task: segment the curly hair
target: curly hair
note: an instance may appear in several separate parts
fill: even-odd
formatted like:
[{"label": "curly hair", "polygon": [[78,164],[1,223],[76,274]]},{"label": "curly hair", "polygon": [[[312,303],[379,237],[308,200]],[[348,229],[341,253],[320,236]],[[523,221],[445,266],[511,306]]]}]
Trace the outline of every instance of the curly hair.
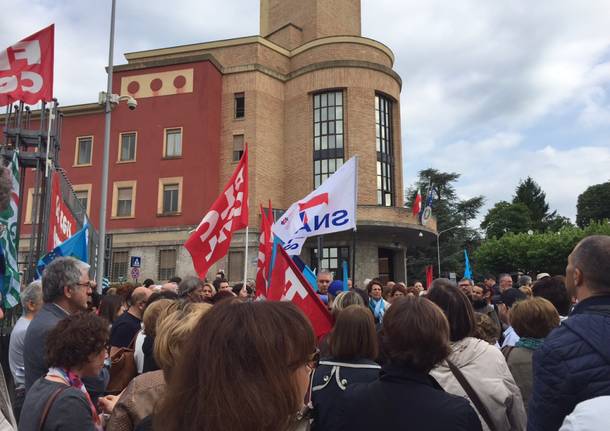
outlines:
[{"label": "curly hair", "polygon": [[91,355],[100,353],[105,348],[109,335],[108,323],[103,319],[91,313],[78,313],[67,317],[59,322],[49,333],[47,337],[46,348],[46,362],[49,367],[59,367],[67,369],[71,369],[80,367],[87,363]]}]

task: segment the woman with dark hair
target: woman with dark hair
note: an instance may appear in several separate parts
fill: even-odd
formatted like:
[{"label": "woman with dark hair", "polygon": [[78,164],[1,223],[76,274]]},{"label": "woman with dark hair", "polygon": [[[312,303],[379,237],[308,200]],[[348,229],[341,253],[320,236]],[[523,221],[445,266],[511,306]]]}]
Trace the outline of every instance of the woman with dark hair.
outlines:
[{"label": "woman with dark hair", "polygon": [[24,431],[59,430],[102,430],[102,422],[81,379],[88,376],[93,377],[98,376],[104,364],[109,333],[107,322],[99,317],[89,313],[71,315],[60,321],[48,334],[46,346],[46,359],[50,367],[47,374],[36,381],[27,393],[20,418],[19,429]]},{"label": "woman with dark hair", "polygon": [[227,299],[215,305],[197,324],[191,338],[198,342],[186,344],[183,354],[169,376],[165,395],[155,411],[153,422],[155,429],[166,431],[198,430],[215,431],[225,430],[238,431],[286,431],[298,426],[309,386],[311,373],[317,364],[319,355],[315,347],[315,336],[309,321],[296,306],[289,302],[245,302],[234,299]]},{"label": "woman with dark hair", "polygon": [[384,314],[391,304],[384,299],[383,298],[383,286],[380,280],[374,279],[367,284],[367,289],[369,296],[369,307],[373,313],[375,319],[375,323],[378,324],[382,323]]},{"label": "woman with dark hair", "polygon": [[483,340],[473,337],[476,323],[474,310],[468,297],[450,280],[441,278],[433,281],[427,297],[442,309],[449,323],[451,347],[451,352],[448,359],[429,372],[447,392],[467,398],[476,409],[485,430],[508,431],[525,430],[526,422],[526,415],[520,391],[511,374],[500,350]]},{"label": "woman with dark hair", "polygon": [[360,305],[350,305],[339,313],[333,329],[328,338],[330,357],[322,360],[313,377],[312,397],[314,418],[313,428],[319,430],[328,429],[329,422],[334,412],[336,404],[348,386],[355,383],[364,383],[374,381],[378,376],[381,368],[375,361],[378,355],[378,343],[373,316],[368,309]]},{"label": "woman with dark hair", "polygon": [[501,350],[506,358],[508,366],[521,392],[526,409],[532,392],[533,376],[532,360],[534,352],[540,348],[548,334],[555,328],[559,326],[560,316],[551,302],[541,297],[537,297],[517,302],[510,310],[510,322],[515,331],[520,338],[514,346],[506,346]]},{"label": "woman with dark hair", "polygon": [[435,431],[447,430],[470,431],[481,430],[480,422],[474,410],[463,398],[448,394],[428,375],[429,371],[449,354],[449,327],[442,311],[430,301],[424,298],[409,296],[396,300],[385,316],[381,339],[388,361],[384,366],[378,379],[372,382],[349,387],[342,396],[333,414],[334,424],[329,429],[345,431],[376,430],[401,430],[405,429]]},{"label": "woman with dark hair", "polygon": [[389,302],[392,303],[396,300],[401,297],[407,296],[408,294],[407,288],[403,287],[400,283],[396,283],[391,289],[388,299]]},{"label": "woman with dark hair", "polygon": [[125,311],[123,297],[116,295],[104,295],[101,300],[99,310],[99,316],[104,319],[109,323],[109,327],[111,327],[115,320]]}]

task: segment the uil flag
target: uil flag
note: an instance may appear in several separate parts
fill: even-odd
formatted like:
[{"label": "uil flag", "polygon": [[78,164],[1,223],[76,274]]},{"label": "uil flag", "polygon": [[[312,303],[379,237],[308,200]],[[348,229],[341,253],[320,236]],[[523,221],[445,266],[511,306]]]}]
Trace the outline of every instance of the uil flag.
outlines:
[{"label": "uil flag", "polygon": [[4,50],[0,50],[0,107],[16,101],[22,101],[28,104],[34,104],[41,100],[50,101],[53,97],[53,73],[54,51],[54,24],[18,42]]},{"label": "uil flag", "polygon": [[342,231],[356,228],[357,186],[357,158],[353,157],[327,179],[315,190],[301,200],[292,204],[288,209],[272,226],[272,230],[284,243],[283,247],[289,255],[299,255],[303,244],[308,237]]},{"label": "uil flag", "polygon": [[248,149],[246,145],[244,153],[231,178],[222,194],[218,197],[200,223],[187,240],[184,245],[192,256],[194,268],[201,278],[205,278],[208,270],[211,265],[222,257],[227,254],[233,232],[248,226]]},{"label": "uil flag", "polygon": [[267,300],[281,300],[293,302],[309,319],[312,324],[315,333],[318,339],[330,332],[332,328],[332,318],[326,307],[318,297],[293,261],[282,247],[277,247],[277,253],[272,271],[271,282],[268,292]]},{"label": "uil flag", "polygon": [[256,296],[267,296],[267,279],[270,267],[270,261],[272,256],[273,244],[273,237],[271,231],[271,226],[273,222],[271,202],[269,204],[269,214],[266,214],[261,204],[261,226],[259,240],[259,247],[257,263],[256,286]]},{"label": "uil flag", "polygon": [[420,189],[418,189],[412,207],[412,215],[415,217],[421,212],[422,196],[421,197]]}]

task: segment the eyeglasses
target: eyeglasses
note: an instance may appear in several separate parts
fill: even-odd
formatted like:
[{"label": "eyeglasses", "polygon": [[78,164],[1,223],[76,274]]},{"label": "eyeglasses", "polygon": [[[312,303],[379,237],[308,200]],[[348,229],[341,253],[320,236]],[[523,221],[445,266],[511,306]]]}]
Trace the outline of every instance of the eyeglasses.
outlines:
[{"label": "eyeglasses", "polygon": [[94,282],[90,281],[83,283],[76,283],[77,286],[87,287],[92,288],[97,285]]}]

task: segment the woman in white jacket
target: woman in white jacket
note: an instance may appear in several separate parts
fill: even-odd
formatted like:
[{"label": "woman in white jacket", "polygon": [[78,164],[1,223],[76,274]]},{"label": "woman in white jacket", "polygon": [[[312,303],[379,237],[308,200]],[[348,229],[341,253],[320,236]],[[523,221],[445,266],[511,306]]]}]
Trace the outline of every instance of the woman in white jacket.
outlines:
[{"label": "woman in white jacket", "polygon": [[436,303],[445,313],[450,325],[451,354],[448,359],[434,369],[430,373],[447,392],[468,398],[478,413],[484,430],[507,431],[526,430],[526,414],[520,391],[510,372],[503,355],[500,350],[484,341],[471,337],[475,326],[474,310],[467,296],[457,288],[454,283],[447,279],[435,279],[430,289],[427,298]]}]

